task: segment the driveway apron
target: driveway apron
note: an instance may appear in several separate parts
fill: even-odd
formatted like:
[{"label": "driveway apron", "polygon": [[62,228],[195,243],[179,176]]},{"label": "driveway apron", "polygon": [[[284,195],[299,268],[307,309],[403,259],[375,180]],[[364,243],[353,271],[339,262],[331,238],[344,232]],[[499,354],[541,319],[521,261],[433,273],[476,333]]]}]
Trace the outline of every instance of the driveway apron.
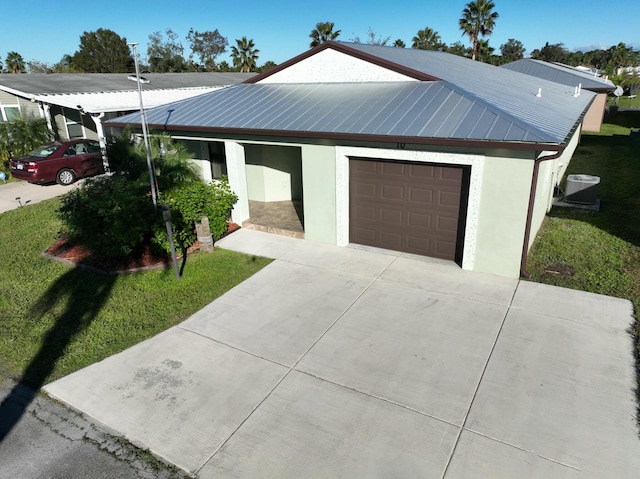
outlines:
[{"label": "driveway apron", "polygon": [[635,372],[632,338],[628,331],[634,318],[631,304],[624,300],[461,270],[451,263],[376,250],[337,247],[241,229],[217,243],[219,247],[275,258],[274,262],[179,325],[129,349],[46,386],[46,392],[162,458],[201,478],[366,477],[491,478],[502,477],[633,477],[640,469],[640,443],[636,421]]}]

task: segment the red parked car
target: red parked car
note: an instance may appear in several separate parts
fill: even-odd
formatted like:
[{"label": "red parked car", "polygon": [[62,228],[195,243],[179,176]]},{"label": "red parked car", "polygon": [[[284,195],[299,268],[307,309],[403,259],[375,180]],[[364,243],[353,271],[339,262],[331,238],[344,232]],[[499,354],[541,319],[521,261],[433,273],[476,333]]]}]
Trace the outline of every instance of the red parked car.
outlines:
[{"label": "red parked car", "polygon": [[56,182],[63,185],[68,185],[81,178],[104,173],[103,161],[99,143],[93,140],[83,139],[75,139],[70,141],[50,143],[39,147],[25,156],[10,160],[11,174],[16,178],[25,180],[31,183],[51,183]]}]

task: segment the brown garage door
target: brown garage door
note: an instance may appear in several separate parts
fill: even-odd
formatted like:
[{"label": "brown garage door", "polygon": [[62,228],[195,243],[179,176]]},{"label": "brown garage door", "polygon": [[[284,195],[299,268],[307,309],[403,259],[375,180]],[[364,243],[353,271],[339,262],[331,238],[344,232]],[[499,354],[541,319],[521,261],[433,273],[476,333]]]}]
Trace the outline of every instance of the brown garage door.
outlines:
[{"label": "brown garage door", "polygon": [[464,180],[464,168],[412,163],[363,159],[350,159],[350,242],[444,259],[457,259],[457,247],[461,241],[459,237],[461,209],[461,197]]}]

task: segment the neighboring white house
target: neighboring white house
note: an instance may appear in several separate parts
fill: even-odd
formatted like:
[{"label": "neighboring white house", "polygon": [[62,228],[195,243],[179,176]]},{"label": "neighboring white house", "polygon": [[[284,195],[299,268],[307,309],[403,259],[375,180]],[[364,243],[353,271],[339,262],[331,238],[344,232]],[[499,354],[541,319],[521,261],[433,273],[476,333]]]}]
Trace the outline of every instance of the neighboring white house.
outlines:
[{"label": "neighboring white house", "polygon": [[[81,74],[0,74],[0,121],[10,121],[22,115],[46,118],[50,128],[56,137],[63,140],[82,137],[103,141],[111,133],[104,130],[102,122],[140,109],[140,104],[135,74],[110,74],[89,73]],[[209,92],[219,88],[244,81],[250,78],[255,74],[237,73],[152,73],[142,75],[143,102],[145,109]]]},{"label": "neighboring white house", "polygon": [[597,96],[586,115],[583,122],[583,131],[599,132],[603,122],[608,94],[613,93],[616,88],[612,81],[607,78],[603,78],[591,72],[586,72],[580,69],[559,63],[551,63],[540,60],[528,59],[523,59],[501,66],[504,68],[533,76],[542,79],[573,87],[576,95],[580,95],[583,89],[594,92]]},{"label": "neighboring white house", "polygon": [[[514,277],[526,273],[526,256],[552,200],[554,186],[558,184],[579,141],[583,118],[596,95],[588,90],[574,96],[574,88],[441,52],[337,42],[326,42],[245,83],[149,110],[146,117],[151,128],[161,128],[202,154],[198,158],[224,163],[232,189],[240,196],[232,217],[237,224],[251,218],[250,201],[302,200],[305,239],[340,245],[361,244],[456,261],[463,269]],[[107,122],[112,127],[141,126],[138,112]]]}]

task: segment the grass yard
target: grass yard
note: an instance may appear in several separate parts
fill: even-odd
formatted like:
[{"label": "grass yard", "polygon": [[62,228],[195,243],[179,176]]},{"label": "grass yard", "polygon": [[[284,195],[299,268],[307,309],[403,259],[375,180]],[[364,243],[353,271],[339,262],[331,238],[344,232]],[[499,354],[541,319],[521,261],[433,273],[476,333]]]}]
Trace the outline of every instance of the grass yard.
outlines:
[{"label": "grass yard", "polygon": [[598,189],[598,197],[601,201],[601,207],[599,212],[553,207],[536,238],[528,259],[528,271],[532,274],[531,281],[544,283],[624,298],[632,301],[637,315],[640,310],[640,134],[640,111],[630,111],[608,116],[600,134],[584,134],[580,144],[570,164],[567,174],[579,173],[599,176],[601,180]]},{"label": "grass yard", "polygon": [[177,282],[172,269],[146,272],[116,277],[109,277],[69,267],[44,257],[42,253],[54,240],[61,226],[56,214],[60,200],[54,199],[0,214],[0,323],[2,330],[0,337],[0,382],[9,377],[22,380],[35,388],[119,352],[180,322],[268,264],[271,260],[218,249],[212,254],[193,253],[188,257],[183,277]]}]

